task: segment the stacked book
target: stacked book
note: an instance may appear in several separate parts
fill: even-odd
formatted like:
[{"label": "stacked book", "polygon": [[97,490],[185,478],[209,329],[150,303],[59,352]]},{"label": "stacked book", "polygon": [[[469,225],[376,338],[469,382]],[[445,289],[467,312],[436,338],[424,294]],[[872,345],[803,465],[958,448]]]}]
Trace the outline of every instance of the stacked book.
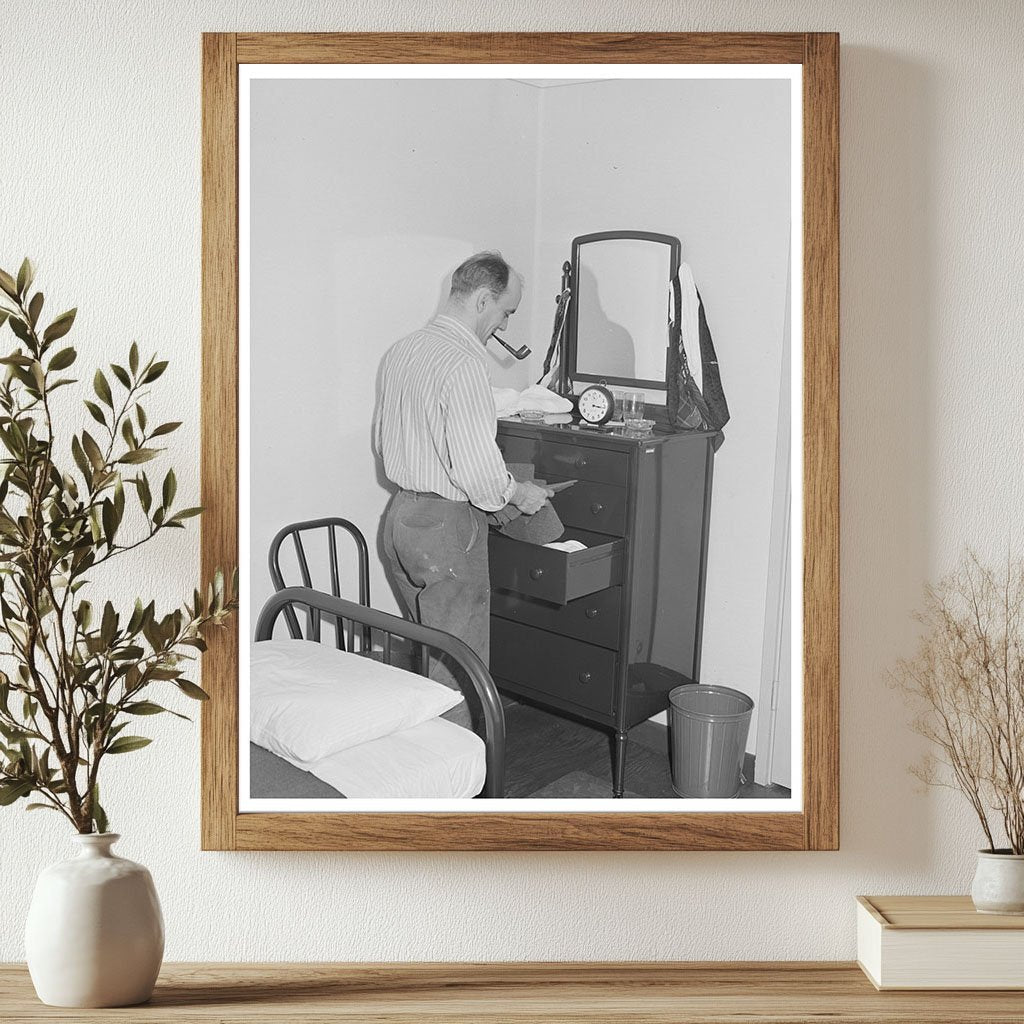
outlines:
[{"label": "stacked book", "polygon": [[997,915],[977,913],[969,896],[864,896],[858,897],[857,920],[858,962],[877,989],[1024,989],[1024,915]]}]

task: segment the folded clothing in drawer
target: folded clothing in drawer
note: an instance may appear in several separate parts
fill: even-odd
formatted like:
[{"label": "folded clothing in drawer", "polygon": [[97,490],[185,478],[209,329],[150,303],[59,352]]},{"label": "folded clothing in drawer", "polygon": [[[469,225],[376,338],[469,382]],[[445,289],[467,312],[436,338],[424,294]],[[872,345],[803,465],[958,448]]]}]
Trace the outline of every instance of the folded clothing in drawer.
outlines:
[{"label": "folded clothing in drawer", "polygon": [[567,532],[566,539],[578,540],[586,546],[584,550],[569,552],[513,539],[492,531],[489,538],[490,575],[492,588],[510,591],[561,606],[574,599],[621,583],[624,540],[575,529]]}]

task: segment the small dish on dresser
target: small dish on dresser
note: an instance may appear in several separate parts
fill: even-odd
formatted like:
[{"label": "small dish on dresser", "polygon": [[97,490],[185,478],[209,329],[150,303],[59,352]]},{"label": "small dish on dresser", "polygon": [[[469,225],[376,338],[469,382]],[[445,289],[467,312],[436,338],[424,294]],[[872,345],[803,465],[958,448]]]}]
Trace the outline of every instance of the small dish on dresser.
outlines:
[{"label": "small dish on dresser", "polygon": [[626,437],[643,437],[649,435],[652,431],[655,421],[650,419],[643,419],[623,424],[623,432]]},{"label": "small dish on dresser", "polygon": [[536,423],[543,422],[546,414],[543,410],[535,409],[528,409],[524,410],[520,410],[519,415],[522,421],[532,423]]}]

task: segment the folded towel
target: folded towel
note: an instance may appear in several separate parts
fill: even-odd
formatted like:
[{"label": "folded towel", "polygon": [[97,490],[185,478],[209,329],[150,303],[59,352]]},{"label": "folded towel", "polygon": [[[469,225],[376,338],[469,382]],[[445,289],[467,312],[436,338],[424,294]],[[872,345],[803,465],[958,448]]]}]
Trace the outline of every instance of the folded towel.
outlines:
[{"label": "folded towel", "polygon": [[511,388],[491,388],[495,404],[496,414],[499,418],[513,415],[517,410],[517,405],[520,393],[518,390]]},{"label": "folded towel", "polygon": [[546,413],[557,414],[570,412],[572,408],[571,401],[540,385],[533,384],[521,391],[510,388],[492,388],[492,394],[494,398],[497,416],[504,417],[516,414],[523,410],[538,410]]}]

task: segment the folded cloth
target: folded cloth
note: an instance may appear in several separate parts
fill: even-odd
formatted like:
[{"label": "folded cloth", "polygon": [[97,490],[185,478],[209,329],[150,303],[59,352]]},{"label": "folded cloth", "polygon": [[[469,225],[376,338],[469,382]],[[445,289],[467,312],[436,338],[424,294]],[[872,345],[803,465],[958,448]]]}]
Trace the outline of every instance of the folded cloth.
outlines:
[{"label": "folded cloth", "polygon": [[517,410],[517,406],[520,392],[513,388],[492,388],[492,394],[495,404],[496,414],[499,418],[513,415]]},{"label": "folded cloth", "polygon": [[[558,539],[564,532],[564,527],[552,505],[548,501],[535,514],[528,516],[522,514],[520,510],[510,503],[498,510],[487,514],[487,522],[496,527],[501,533],[514,539],[542,545]],[[530,481],[540,486],[544,486],[545,481],[534,478],[535,468],[533,464],[507,463],[507,469],[518,482]]]},{"label": "folded cloth", "polygon": [[586,549],[586,545],[579,541],[570,539],[570,540],[558,542],[549,542],[543,546],[564,551],[570,553]]},{"label": "folded cloth", "polygon": [[537,410],[547,413],[569,413],[573,407],[571,401],[540,385],[533,384],[521,391],[510,388],[492,388],[492,394],[494,398],[497,416],[504,417],[514,415],[524,410]]}]

